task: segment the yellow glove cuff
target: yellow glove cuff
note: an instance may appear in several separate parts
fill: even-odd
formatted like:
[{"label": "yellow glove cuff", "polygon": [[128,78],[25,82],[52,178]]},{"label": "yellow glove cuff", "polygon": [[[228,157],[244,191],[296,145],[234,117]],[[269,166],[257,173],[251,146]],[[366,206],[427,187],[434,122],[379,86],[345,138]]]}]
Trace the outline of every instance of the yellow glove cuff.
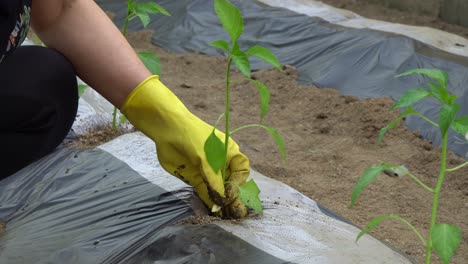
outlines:
[{"label": "yellow glove cuff", "polygon": [[142,89],[143,89],[148,85],[146,84],[152,80],[160,81],[159,80],[159,76],[157,75],[154,75],[150,76],[141,82],[127,97],[123,105],[120,110],[124,113],[126,112],[126,110],[131,103],[133,98],[134,98],[141,88]]}]

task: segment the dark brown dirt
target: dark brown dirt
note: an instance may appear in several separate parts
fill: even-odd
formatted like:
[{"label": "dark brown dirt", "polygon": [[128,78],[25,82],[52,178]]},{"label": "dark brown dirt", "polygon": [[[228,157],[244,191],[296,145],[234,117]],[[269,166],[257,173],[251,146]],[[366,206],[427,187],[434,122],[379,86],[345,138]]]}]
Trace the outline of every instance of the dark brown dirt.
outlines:
[{"label": "dark brown dirt", "polygon": [[180,221],[175,224],[190,225],[200,225],[216,223],[216,222],[223,221],[222,219],[217,217],[206,215],[194,215],[196,216],[191,216]]},{"label": "dark brown dirt", "polygon": [[84,135],[78,135],[78,141],[74,141],[70,143],[73,147],[75,147],[82,149],[91,149],[106,142],[110,141],[115,138],[125,133],[125,131],[119,128],[113,130],[111,126],[106,127],[98,128],[97,129],[88,133]]},{"label": "dark brown dirt", "polygon": [[[297,73],[291,66],[284,66],[284,72],[269,70],[255,72],[253,76],[267,85],[271,92],[271,107],[264,123],[277,129],[283,138],[287,149],[288,161],[283,163],[275,143],[265,131],[254,129],[242,131],[234,135],[242,150],[250,159],[253,168],[270,177],[284,182],[347,219],[362,227],[373,217],[384,214],[400,214],[416,226],[424,236],[428,233],[432,196],[408,177],[399,178],[383,175],[363,192],[355,208],[349,209],[351,191],[359,176],[367,166],[384,162],[404,165],[428,185],[434,186],[439,165],[439,148],[432,146],[430,142],[422,140],[417,132],[410,132],[402,124],[388,133],[382,145],[376,145],[378,131],[399,113],[388,110],[393,101],[387,98],[360,100],[353,97],[340,95],[336,90],[299,85],[296,81]],[[191,111],[209,123],[214,123],[224,108],[224,71],[226,60],[221,57],[210,57],[198,54],[172,54],[149,44],[150,31],[129,35],[130,43],[138,50],[153,50],[160,56],[163,66],[162,81],[175,92]],[[452,262],[457,264],[468,263],[468,167],[447,176],[442,191],[439,211],[438,222],[458,225],[464,234],[462,244]],[[259,101],[256,89],[246,82],[240,82],[232,87],[232,127],[259,122]],[[374,231],[374,235],[423,263],[424,250],[417,238],[408,228],[399,222],[387,221]],[[448,158],[450,168],[465,161],[450,153]],[[435,263],[440,263],[435,256]]]}]

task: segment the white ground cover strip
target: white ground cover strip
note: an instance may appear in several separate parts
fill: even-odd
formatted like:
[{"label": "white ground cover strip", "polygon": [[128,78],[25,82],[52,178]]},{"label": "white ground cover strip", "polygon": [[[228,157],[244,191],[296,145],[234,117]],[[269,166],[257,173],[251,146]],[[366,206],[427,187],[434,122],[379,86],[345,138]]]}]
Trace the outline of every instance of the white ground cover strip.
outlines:
[{"label": "white ground cover strip", "polygon": [[[360,230],[353,226],[326,215],[322,213],[316,203],[312,200],[286,185],[252,170],[251,176],[257,183],[262,191],[261,198],[265,210],[263,216],[244,220],[238,223],[233,223],[229,221],[218,222],[217,225],[264,251],[278,258],[296,263],[313,264],[358,263],[362,264],[389,263],[412,263],[370,235],[365,236],[356,244],[355,239]],[[161,165],[157,162],[155,144],[141,133],[137,132],[121,136],[99,147],[123,161],[140,174],[151,182],[169,191],[173,191],[190,186],[164,171]]]},{"label": "white ground cover strip", "polygon": [[330,23],[353,28],[367,28],[381,31],[394,33],[403,35],[422,42],[450,53],[468,57],[468,40],[457,35],[440,30],[426,27],[412,26],[369,19],[363,17],[350,11],[333,7],[325,4],[319,1],[311,0],[258,0],[265,4],[276,7],[280,7],[288,9],[297,13],[304,14],[311,17],[319,17]]}]

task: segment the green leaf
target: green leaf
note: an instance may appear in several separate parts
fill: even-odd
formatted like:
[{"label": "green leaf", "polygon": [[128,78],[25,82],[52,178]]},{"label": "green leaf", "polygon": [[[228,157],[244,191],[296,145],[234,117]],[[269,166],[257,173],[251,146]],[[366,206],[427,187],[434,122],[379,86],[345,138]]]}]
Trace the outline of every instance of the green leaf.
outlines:
[{"label": "green leaf", "polygon": [[140,3],[136,5],[135,10],[136,13],[153,14],[161,13],[162,14],[166,16],[170,16],[170,14],[160,5],[154,2],[146,2],[144,3]]},{"label": "green leaf", "polygon": [[147,13],[136,13],[136,14],[142,23],[144,28],[146,28],[150,21],[150,17],[149,16]]},{"label": "green leaf", "polygon": [[443,104],[439,112],[439,120],[438,122],[440,131],[443,136],[447,133],[447,131],[451,124],[454,120],[456,115],[460,108],[460,104]]},{"label": "green leaf", "polygon": [[239,197],[242,202],[246,205],[254,210],[258,213],[262,213],[263,211],[261,201],[259,197],[260,190],[252,178],[251,180],[247,182],[242,185],[238,186],[239,192]]},{"label": "green leaf", "polygon": [[222,40],[219,40],[212,42],[210,45],[216,48],[222,49],[223,50],[227,52],[229,52],[229,45],[226,41]]},{"label": "green leaf", "polygon": [[243,32],[243,19],[241,14],[238,8],[227,0],[214,0],[214,5],[215,11],[223,27],[229,34],[234,44]]},{"label": "green leaf", "polygon": [[445,87],[437,83],[431,82],[430,81],[427,85],[430,87],[431,91],[431,95],[437,99],[442,103],[447,102],[448,104],[448,99],[449,95]]},{"label": "green leaf", "polygon": [[447,98],[447,102],[450,104],[452,104],[457,98],[457,96],[450,94],[449,94]]},{"label": "green leaf", "polygon": [[136,7],[136,2],[133,0],[127,0],[127,7],[129,11],[129,13],[135,13]]},{"label": "green leaf", "polygon": [[251,77],[250,63],[249,60],[247,56],[244,52],[239,49],[237,44],[235,44],[233,49],[232,58],[236,66],[243,74],[249,78]]},{"label": "green leaf", "polygon": [[454,225],[444,224],[436,224],[432,232],[432,243],[435,250],[445,264],[449,263],[452,256],[454,255],[460,244],[462,236],[460,231],[458,227]]},{"label": "green leaf", "polygon": [[388,130],[392,129],[404,118],[408,116],[413,114],[417,114],[418,112],[411,107],[407,107],[404,112],[400,114],[397,118],[393,120],[386,126],[380,130],[378,138],[378,144],[381,144],[382,141],[384,136],[388,131]]},{"label": "green leaf", "polygon": [[155,53],[148,51],[142,51],[137,53],[138,56],[143,63],[152,74],[159,75],[161,74],[161,65],[159,57],[157,57]]},{"label": "green leaf", "polygon": [[387,219],[395,219],[400,220],[406,224],[409,224],[409,222],[408,222],[400,216],[398,215],[384,215],[373,218],[369,221],[367,225],[358,235],[356,239],[356,242],[364,235],[369,232],[373,230],[375,228],[383,221]]},{"label": "green leaf", "polygon": [[271,51],[266,48],[261,46],[255,45],[247,50],[246,53],[247,55],[256,57],[272,65],[276,68],[281,71],[282,70],[279,62],[277,58]]},{"label": "green leaf", "polygon": [[283,160],[286,160],[286,153],[283,141],[276,130],[272,128],[264,126],[260,126],[263,128],[269,133],[271,134],[271,135],[274,139],[276,143],[279,148]]},{"label": "green leaf", "polygon": [[268,88],[262,83],[258,81],[255,80],[251,80],[256,86],[258,90],[260,97],[260,104],[261,110],[260,123],[262,123],[264,118],[268,112],[269,109],[270,95]]},{"label": "green leaf", "polygon": [[215,129],[213,129],[212,133],[211,133],[205,142],[204,147],[205,154],[208,162],[211,167],[215,173],[219,173],[220,169],[224,167],[226,161],[225,156],[225,146],[223,142],[217,137],[215,133]]},{"label": "green leaf", "polygon": [[412,89],[405,92],[391,108],[391,109],[407,107],[417,102],[422,99],[427,97],[431,95],[431,93],[425,89],[423,88],[414,88],[416,89]]},{"label": "green leaf", "polygon": [[444,87],[446,87],[448,83],[448,74],[444,71],[437,69],[427,69],[421,68],[423,69],[413,69],[398,75],[395,77],[409,76],[407,75],[419,74],[424,75],[431,78],[436,80]]},{"label": "green leaf", "polygon": [[119,120],[119,124],[121,125],[127,121],[127,120],[126,116],[121,113],[120,116]]},{"label": "green leaf", "polygon": [[83,84],[78,84],[78,96],[81,96],[88,87],[87,85]]},{"label": "green leaf", "polygon": [[355,204],[361,192],[372,182],[385,170],[388,169],[398,167],[398,166],[383,163],[383,164],[378,165],[374,165],[370,167],[367,168],[363,173],[354,187],[352,191],[351,200],[351,206],[352,208]]},{"label": "green leaf", "polygon": [[452,122],[451,127],[454,131],[464,136],[468,133],[468,116],[463,116],[461,117],[456,119]]}]

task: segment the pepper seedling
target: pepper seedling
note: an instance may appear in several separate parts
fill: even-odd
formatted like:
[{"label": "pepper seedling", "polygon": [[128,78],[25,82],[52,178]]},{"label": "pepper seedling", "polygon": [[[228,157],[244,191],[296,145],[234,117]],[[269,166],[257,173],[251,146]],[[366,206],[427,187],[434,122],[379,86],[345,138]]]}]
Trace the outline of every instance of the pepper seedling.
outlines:
[{"label": "pepper seedling", "polygon": [[[435,189],[425,184],[415,175],[403,166],[384,163],[367,168],[359,179],[352,192],[351,199],[351,207],[354,206],[361,192],[384,171],[390,169],[395,169],[405,172],[400,175],[407,175],[419,185],[432,194],[433,198],[431,215],[427,240],[419,232],[409,221],[398,215],[392,214],[379,216],[371,220],[367,225],[358,235],[356,241],[379,225],[383,221],[389,219],[395,219],[401,221],[411,229],[417,236],[426,249],[425,254],[425,263],[429,264],[431,260],[432,251],[435,250],[445,264],[448,264],[458,248],[460,244],[462,237],[460,230],[456,225],[436,222],[439,203],[439,197],[444,179],[446,174],[462,168],[468,165],[468,162],[462,164],[453,168],[447,168],[447,157],[448,135],[450,128],[464,136],[468,133],[468,116],[456,117],[460,109],[460,105],[455,102],[458,97],[448,92],[447,87],[449,78],[447,73],[441,70],[435,69],[414,69],[396,76],[401,77],[416,74],[424,75],[434,80],[427,83],[427,88],[421,87],[408,90],[399,98],[391,108],[392,109],[400,108],[405,109],[396,119],[392,121],[379,132],[378,142],[380,143],[387,131],[393,128],[401,121],[408,116],[413,115],[421,118],[440,130],[442,138],[441,157],[439,173]],[[437,123],[431,120],[410,106],[424,99],[433,97],[440,103],[439,115]]]},{"label": "pepper seedling", "polygon": [[[235,133],[245,128],[258,127],[263,128],[272,135],[284,160],[286,157],[283,141],[276,130],[262,124],[265,116],[268,112],[269,107],[270,95],[269,91],[265,84],[251,78],[251,73],[249,55],[258,58],[272,65],[281,71],[281,67],[278,60],[274,54],[266,48],[258,45],[253,46],[245,51],[241,50],[237,41],[243,32],[243,18],[238,8],[227,0],[214,0],[214,9],[223,27],[227,32],[231,39],[231,44],[224,40],[218,40],[211,43],[212,46],[221,50],[226,53],[227,57],[225,95],[225,111],[217,121],[212,132],[205,142],[205,155],[212,169],[217,173],[221,172],[225,185],[231,183],[226,174],[227,165],[226,162],[230,137]],[[258,90],[260,97],[260,122],[257,124],[251,124],[230,130],[230,86],[232,82],[231,77],[231,68],[233,62],[237,68],[245,77],[243,80],[249,80]],[[263,210],[259,196],[260,190],[253,179],[237,187],[239,197],[244,204],[261,214]],[[215,135],[215,130],[218,123],[224,116],[225,124],[224,128],[225,134],[224,142]]]},{"label": "pepper seedling", "polygon": [[[134,0],[127,0],[127,10],[125,20],[121,32],[125,37],[127,33],[128,23],[134,19],[138,17],[145,29],[151,21],[150,14],[155,14],[160,13],[166,16],[170,16],[170,14],[160,5],[154,2],[150,2],[138,3]],[[161,65],[159,57],[157,57],[155,53],[148,51],[141,51],[136,53],[140,59],[152,74],[160,75],[161,71]],[[115,130],[117,127],[117,109],[115,106],[113,112],[112,128]],[[126,119],[124,115],[120,113],[120,117],[119,124],[125,123]]]}]

